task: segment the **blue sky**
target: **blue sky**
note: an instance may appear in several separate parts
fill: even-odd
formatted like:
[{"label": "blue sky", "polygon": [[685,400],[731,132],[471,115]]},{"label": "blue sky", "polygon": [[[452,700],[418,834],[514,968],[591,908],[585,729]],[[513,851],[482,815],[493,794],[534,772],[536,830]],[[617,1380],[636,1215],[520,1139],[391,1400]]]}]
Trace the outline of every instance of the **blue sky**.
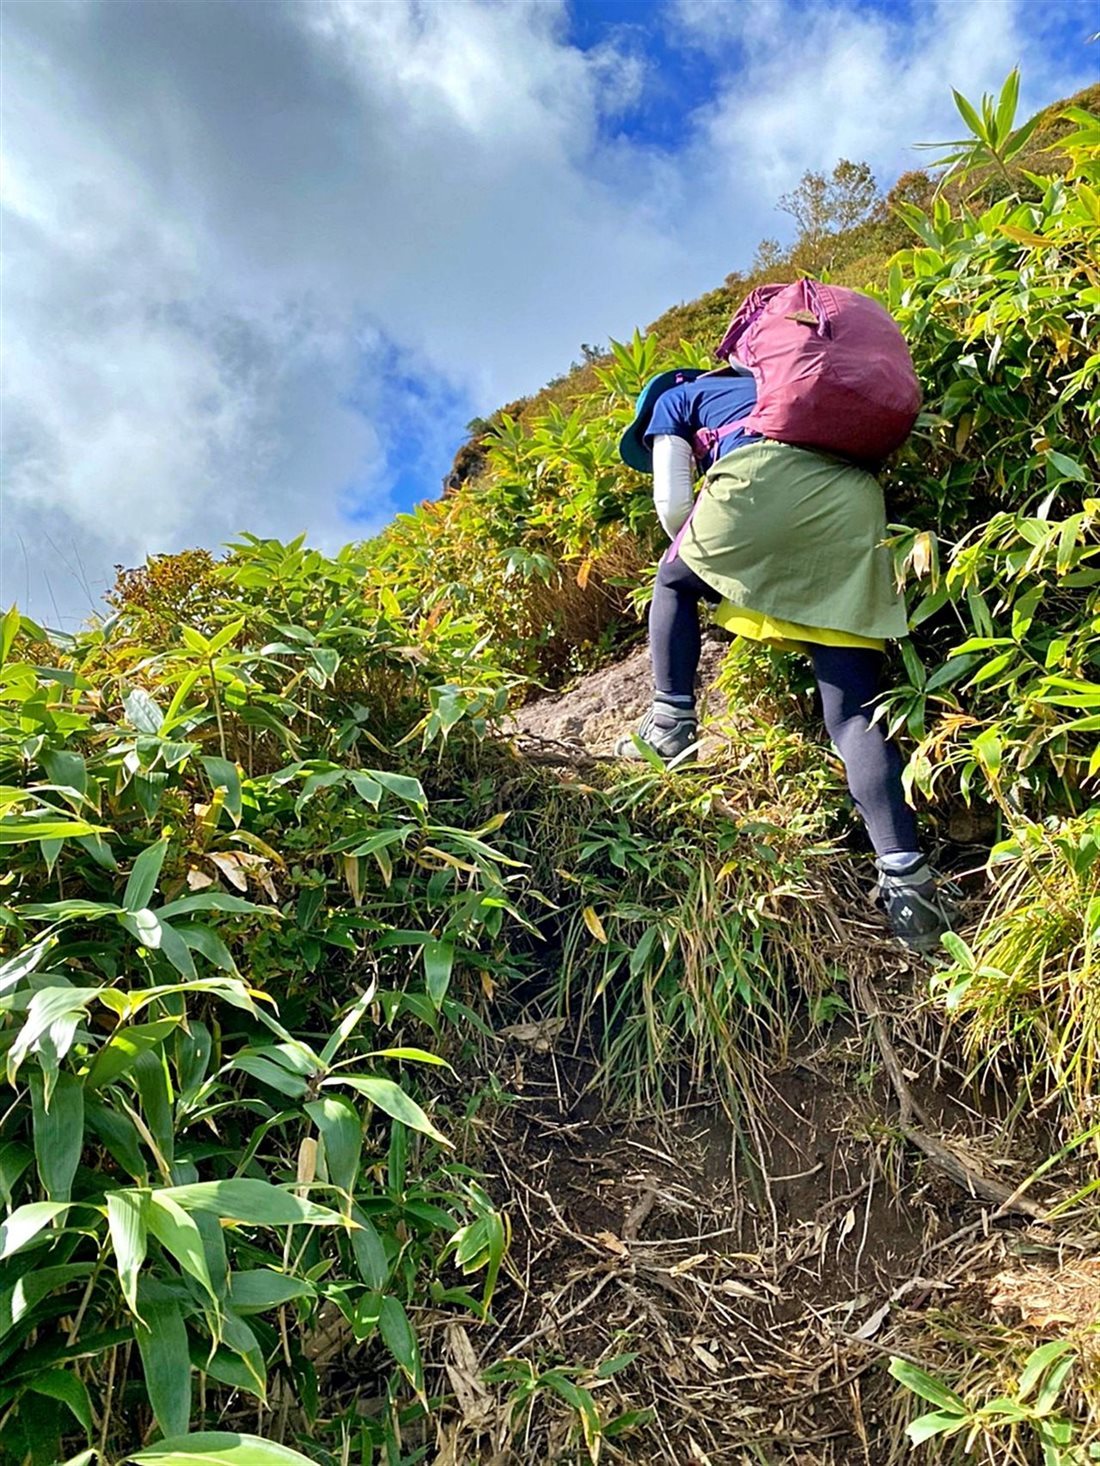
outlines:
[{"label": "blue sky", "polygon": [[4,476],[0,501],[0,596],[55,624],[87,615],[117,564],[198,543],[216,547],[242,529],[289,537],[304,529],[325,549],[375,531],[418,499],[436,495],[469,419],[536,388],[579,356],[580,344],[624,335],[748,263],[758,239],[788,227],[774,202],[808,168],[831,167],[840,155],[869,160],[882,186],[919,160],[909,144],[957,134],[951,84],[974,98],[1022,64],[1022,114],[1098,79],[1095,0],[921,0],[875,5],[823,0],[276,0],[261,5],[203,0],[6,0],[3,11]]}]

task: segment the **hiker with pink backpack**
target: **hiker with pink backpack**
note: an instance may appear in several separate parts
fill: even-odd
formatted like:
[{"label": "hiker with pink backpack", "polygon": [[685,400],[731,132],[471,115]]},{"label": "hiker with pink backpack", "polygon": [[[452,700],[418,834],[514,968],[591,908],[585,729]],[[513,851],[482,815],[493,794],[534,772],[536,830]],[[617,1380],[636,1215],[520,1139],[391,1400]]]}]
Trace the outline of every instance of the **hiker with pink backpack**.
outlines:
[{"label": "hiker with pink backpack", "polygon": [[[654,476],[654,506],[672,542],[658,569],[648,625],[656,695],[636,736],[668,762],[688,753],[697,740],[695,678],[700,652],[699,602],[716,606],[715,618],[733,633],[811,655],[827,730],[844,763],[849,789],[876,853],[876,894],[897,937],[916,950],[936,950],[950,919],[919,844],[914,816],[903,795],[901,755],[873,716],[885,659],[885,642],[908,634],[904,602],[894,583],[885,539],[885,507],[875,469],[909,434],[920,406],[920,389],[902,334],[884,307],[856,291],[804,280],[755,290],[737,311],[715,355],[725,365],[712,373],[691,369],[663,373],[646,384],[619,449],[626,464]],[[622,757],[640,756],[631,736],[617,747]],[[703,472],[702,489],[694,495],[695,473]]]}]

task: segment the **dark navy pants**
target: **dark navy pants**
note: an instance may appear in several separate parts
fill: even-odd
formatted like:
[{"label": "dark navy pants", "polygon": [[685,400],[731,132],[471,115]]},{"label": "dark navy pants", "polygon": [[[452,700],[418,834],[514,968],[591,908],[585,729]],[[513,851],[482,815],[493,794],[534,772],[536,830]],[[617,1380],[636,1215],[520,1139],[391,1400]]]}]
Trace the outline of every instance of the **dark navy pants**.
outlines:
[{"label": "dark navy pants", "polygon": [[[919,850],[914,814],[904,799],[901,777],[903,762],[895,745],[885,735],[882,724],[871,722],[884,664],[884,655],[868,648],[810,646],[826,729],[844,763],[849,789],[877,854]],[[717,604],[722,598],[679,558],[670,561],[666,555],[658,571],[649,619],[651,657],[656,691],[680,698],[693,695],[701,647],[699,601]]]}]

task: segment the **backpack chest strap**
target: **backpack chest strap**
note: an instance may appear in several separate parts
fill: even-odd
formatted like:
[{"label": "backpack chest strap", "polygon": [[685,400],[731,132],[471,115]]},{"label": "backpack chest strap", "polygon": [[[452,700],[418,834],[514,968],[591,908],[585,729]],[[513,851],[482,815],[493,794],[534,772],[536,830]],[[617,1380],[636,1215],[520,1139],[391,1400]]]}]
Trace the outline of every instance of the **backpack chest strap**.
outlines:
[{"label": "backpack chest strap", "polygon": [[697,462],[702,463],[713,453],[718,443],[726,437],[741,430],[744,425],[742,421],[737,421],[718,428],[701,428],[694,433],[692,440],[692,451]]}]

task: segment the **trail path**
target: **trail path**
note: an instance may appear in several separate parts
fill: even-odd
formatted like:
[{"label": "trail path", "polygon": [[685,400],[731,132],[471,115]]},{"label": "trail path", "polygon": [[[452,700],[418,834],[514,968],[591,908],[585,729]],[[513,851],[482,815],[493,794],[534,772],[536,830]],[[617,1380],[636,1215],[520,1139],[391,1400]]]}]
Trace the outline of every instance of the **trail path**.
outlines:
[{"label": "trail path", "polygon": [[[1051,1204],[1087,1180],[1088,1166],[1034,1174],[1057,1145],[1039,1124],[1018,1120],[1012,1083],[979,1092],[926,995],[928,969],[864,920],[838,921],[835,960],[848,976],[851,1008],[828,1023],[806,1025],[769,1062],[746,1062],[744,1091],[721,1104],[713,1088],[685,1075],[679,1101],[659,1116],[609,1112],[590,1083],[597,1066],[585,1033],[533,1006],[525,1020],[505,1028],[496,1080],[518,1099],[493,1117],[480,1161],[514,1226],[511,1278],[498,1295],[494,1330],[450,1330],[444,1351],[449,1386],[506,1355],[516,1378],[558,1369],[566,1384],[589,1390],[606,1422],[621,1415],[633,1428],[600,1441],[599,1459],[658,1466],[893,1466],[911,1458],[903,1428],[922,1408],[885,1373],[891,1355],[952,1375],[973,1358],[975,1387],[1004,1388],[981,1367],[1015,1345],[1020,1358],[1054,1333],[1085,1329],[1100,1313],[1100,1243],[1094,1234],[1045,1221]],[[651,696],[645,648],[560,695],[539,699],[516,713],[510,731],[523,755],[552,766],[609,757],[615,739],[636,724]],[[547,1384],[520,1443],[510,1422],[508,1387],[481,1394],[442,1426],[437,1466],[523,1466],[591,1460],[571,1413]],[[701,683],[710,684],[726,648],[713,640],[705,644]]]}]

